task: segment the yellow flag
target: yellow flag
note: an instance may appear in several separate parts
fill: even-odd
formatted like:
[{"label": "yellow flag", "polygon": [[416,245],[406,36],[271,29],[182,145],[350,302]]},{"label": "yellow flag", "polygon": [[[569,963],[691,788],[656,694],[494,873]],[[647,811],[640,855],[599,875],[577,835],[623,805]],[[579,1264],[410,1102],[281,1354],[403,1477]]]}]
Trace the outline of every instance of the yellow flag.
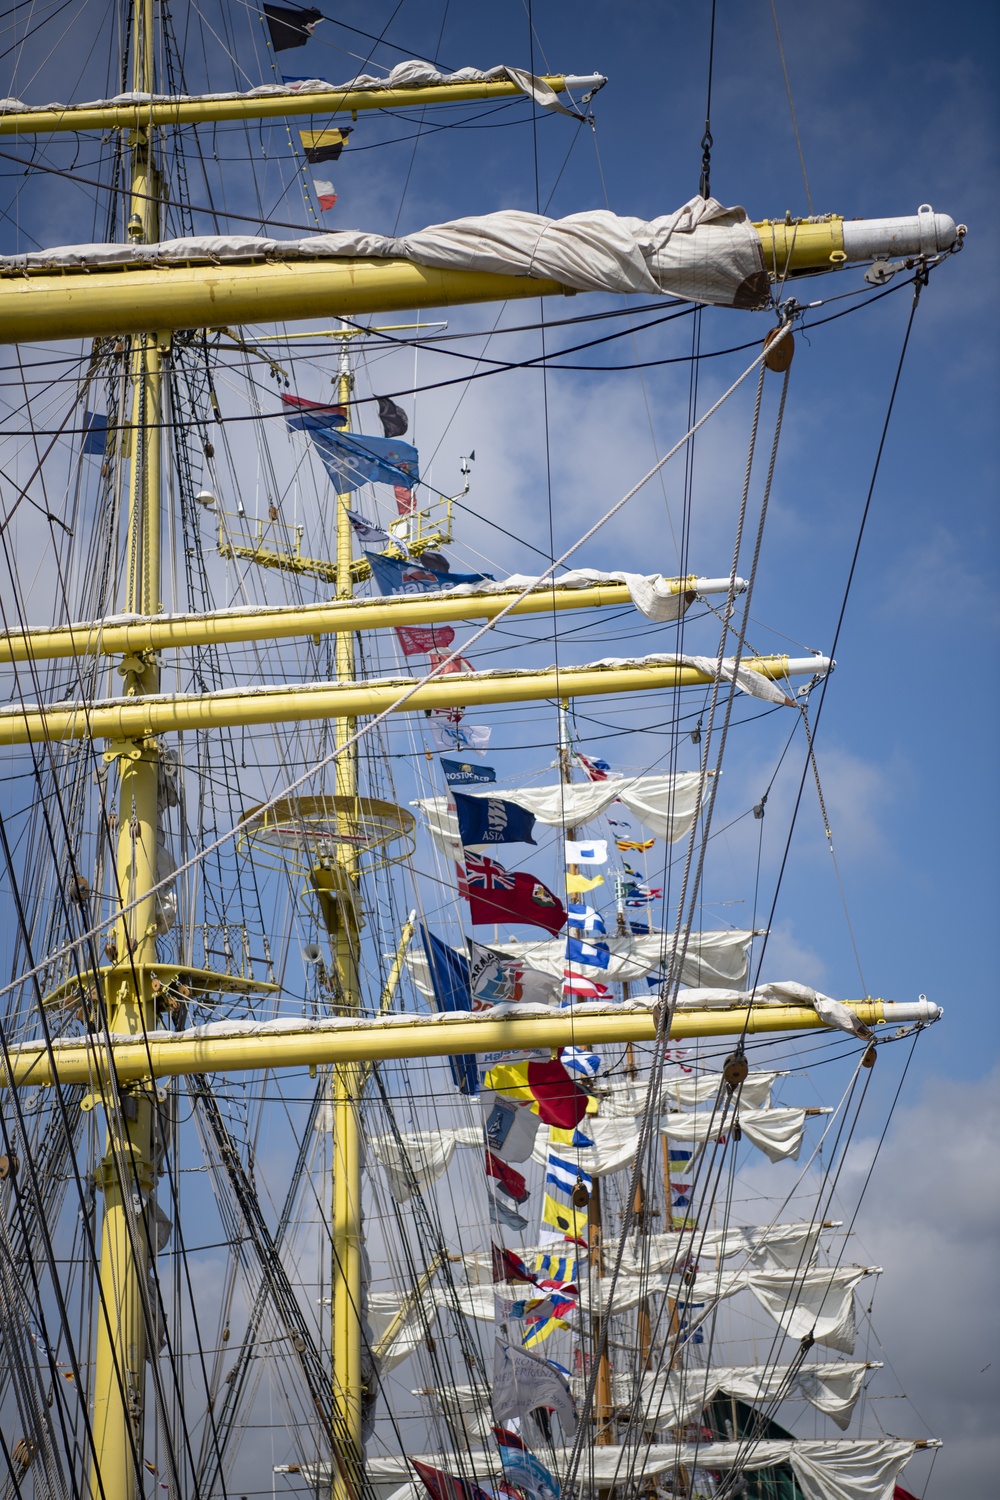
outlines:
[{"label": "yellow flag", "polygon": [[575,875],[570,873],[566,877],[566,888],[568,894],[582,894],[595,888],[603,883],[603,879],[600,875],[588,878],[579,874]]},{"label": "yellow flag", "polygon": [[573,1239],[586,1243],[589,1218],[587,1210],[581,1211],[560,1202],[547,1192],[544,1197],[543,1208],[541,1217],[542,1223]]},{"label": "yellow flag", "polygon": [[538,1106],[527,1080],[527,1064],[522,1062],[518,1064],[498,1064],[487,1073],[484,1080],[484,1086],[508,1099],[526,1101],[538,1114]]},{"label": "yellow flag", "polygon": [[644,841],[639,841],[624,839],[620,839],[616,840],[617,848],[623,852],[632,851],[645,852],[652,848],[656,841],[655,838]]}]

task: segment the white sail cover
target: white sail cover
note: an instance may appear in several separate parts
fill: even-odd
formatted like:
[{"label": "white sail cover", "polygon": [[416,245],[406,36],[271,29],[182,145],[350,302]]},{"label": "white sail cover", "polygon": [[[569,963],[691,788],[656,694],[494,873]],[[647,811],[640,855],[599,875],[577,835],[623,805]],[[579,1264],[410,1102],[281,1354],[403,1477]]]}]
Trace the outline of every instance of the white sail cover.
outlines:
[{"label": "white sail cover", "polygon": [[390,1191],[396,1201],[402,1203],[410,1200],[416,1184],[423,1191],[441,1178],[447,1170],[457,1146],[482,1148],[483,1138],[481,1127],[443,1127],[437,1130],[405,1133],[397,1137],[390,1134],[370,1138],[368,1144],[385,1171]]},{"label": "white sail cover", "polygon": [[690,1008],[737,1008],[750,1005],[789,1006],[811,1007],[827,1025],[863,1038],[871,1033],[848,1006],[817,991],[813,988],[794,981],[773,981],[755,987],[752,993],[723,988],[703,987],[678,996],[678,1004]]},{"label": "white sail cover", "polygon": [[[550,827],[580,827],[601,815],[618,800],[652,832],[672,843],[687,835],[698,812],[700,776],[696,771],[671,775],[647,775],[600,782],[583,782],[522,789],[491,788],[484,791],[469,790],[468,795],[483,797],[498,796],[532,813],[537,821]],[[456,812],[448,796],[439,796],[415,801],[434,840],[443,853],[456,864],[464,862]],[[496,850],[494,845],[473,845],[474,849]]]},{"label": "white sail cover", "polygon": [[[464,584],[441,591],[438,597],[466,596],[470,597],[535,589],[581,589],[609,583],[625,583],[634,605],[647,618],[657,623],[670,622],[681,617],[700,590],[699,585],[711,585],[713,593],[718,591],[719,580],[693,578],[688,587],[677,593],[663,574],[640,574],[617,570],[609,571],[586,568],[567,569],[554,580],[536,575],[514,574],[498,581],[487,579],[475,584]],[[734,591],[739,592],[747,587],[743,579],[736,579]],[[470,618],[475,618],[475,611],[470,609]]]},{"label": "white sail cover", "polygon": [[558,219],[513,209],[438,224],[401,238],[348,229],[291,240],[239,235],[201,235],[148,244],[84,244],[0,257],[0,272],[46,269],[88,268],[275,260],[326,260],[340,258],[401,259],[429,267],[548,279],[575,290],[654,296],[664,294],[713,305],[750,308],[765,305],[769,286],[759,237],[743,207],[726,208],[716,200],[698,196],[673,213],[647,221],[596,209]]},{"label": "white sail cover", "polygon": [[[695,986],[711,978],[738,983],[747,974],[749,946],[754,935],[751,930],[734,930],[690,932],[681,975],[681,983]],[[573,970],[602,983],[625,982],[639,979],[668,963],[673,949],[673,935],[664,932],[624,937],[611,936],[602,940],[609,947],[609,963],[606,970],[574,962]],[[494,944],[497,949],[519,958],[530,966],[561,978],[565,962],[565,941],[511,941]]]},{"label": "white sail cover", "polygon": [[174,95],[129,91],[107,98],[72,106],[53,104],[30,106],[15,98],[0,99],[0,112],[69,111],[158,102],[178,104],[189,102],[209,102],[289,96],[290,100],[301,94],[323,93],[333,95],[354,92],[445,86],[452,84],[512,81],[533,97],[540,84],[545,92],[538,102],[543,103],[552,90],[534,75],[506,65],[499,65],[483,70],[468,66],[449,73],[441,72],[428,62],[417,58],[398,62],[385,76],[362,74],[336,85],[322,79],[301,79],[292,85],[264,84],[245,91],[218,92],[193,95]]},{"label": "white sail cover", "polygon": [[[625,1450],[616,1445],[588,1446],[582,1473],[599,1483],[611,1485],[624,1474],[634,1480],[653,1479],[662,1474],[673,1474],[678,1468],[727,1471],[733,1468],[754,1471],[788,1462],[807,1500],[890,1500],[898,1475],[915,1450],[916,1443],[893,1438],[870,1440],[759,1439],[752,1444],[745,1442],[690,1444],[634,1445]],[[488,1482],[503,1477],[498,1453],[487,1451],[415,1455],[420,1461],[438,1469]],[[407,1481],[411,1471],[408,1455],[373,1456],[366,1460],[366,1476],[374,1481]],[[573,1456],[571,1448],[546,1451],[546,1465],[562,1480]],[[330,1464],[302,1464],[300,1471],[308,1482],[326,1482],[330,1477]]]},{"label": "white sail cover", "polygon": [[735,1116],[731,1110],[723,1117],[722,1112],[670,1113],[660,1121],[660,1130],[671,1139],[702,1145],[709,1141],[731,1137],[737,1117],[744,1138],[764,1153],[773,1162],[798,1159],[807,1116],[804,1108],[742,1109]]},{"label": "white sail cover", "polygon": [[871,1366],[863,1362],[830,1362],[794,1366],[771,1365],[690,1367],[686,1369],[649,1373],[642,1378],[642,1407],[657,1427],[683,1426],[697,1418],[705,1406],[720,1392],[751,1402],[779,1399],[804,1399],[828,1416],[843,1430],[847,1428],[866,1375]]}]

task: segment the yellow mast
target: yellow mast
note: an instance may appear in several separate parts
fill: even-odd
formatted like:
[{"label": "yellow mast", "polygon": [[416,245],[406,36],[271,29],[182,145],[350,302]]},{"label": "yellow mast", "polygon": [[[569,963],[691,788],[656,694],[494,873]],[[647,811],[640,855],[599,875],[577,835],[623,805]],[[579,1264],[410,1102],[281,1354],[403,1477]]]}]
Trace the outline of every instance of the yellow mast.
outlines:
[{"label": "yellow mast", "polygon": [[[362,1474],[362,1294],[361,1195],[362,1185],[359,1129],[356,1108],[363,1081],[358,1063],[334,1065],[332,1079],[332,1359],[334,1410],[334,1441],[340,1448],[343,1467],[333,1465],[332,1500],[347,1500],[358,1493]],[[360,912],[358,858],[345,825],[339,831],[346,835],[338,841],[336,866],[339,919],[335,936],[340,1015],[357,1013],[360,1006],[359,959]],[[352,531],[348,510],[353,496],[337,494],[336,598],[340,600],[352,597]],[[335,763],[337,795],[347,807],[358,795],[356,746],[340,754]],[[346,684],[355,678],[355,635],[342,632],[336,636],[335,653],[337,681]],[[349,414],[353,379],[349,366],[348,341],[354,330],[345,329],[340,344],[337,402]],[[335,742],[339,749],[352,736],[354,721],[340,716],[334,720]]]},{"label": "yellow mast", "polygon": [[[145,1372],[147,1347],[144,1299],[150,1253],[141,1206],[153,1188],[152,1141],[156,1090],[140,1083],[126,1091],[110,1083],[103,1096],[107,1120],[106,1151],[96,1179],[104,1195],[94,1381],[91,1495],[130,1498],[141,1494]],[[156,1019],[150,977],[143,967],[156,959],[156,897],[143,895],[155,885],[158,826],[158,745],[151,737],[116,744],[105,757],[118,767],[119,788],[116,898],[122,906],[139,901],[117,924],[112,946],[117,960],[104,987],[107,1026],[112,1033],[140,1034],[155,1029]],[[144,333],[133,338],[131,361],[132,389],[131,455],[126,550],[126,610],[151,616],[160,612],[161,428],[163,351],[156,333]],[[132,240],[147,242],[159,239],[159,180],[150,131],[138,126],[131,136],[131,198],[128,231]],[[132,85],[135,91],[153,92],[153,0],[142,0],[133,8]],[[153,655],[127,655],[119,665],[127,696],[136,697],[159,691],[159,671]]]}]

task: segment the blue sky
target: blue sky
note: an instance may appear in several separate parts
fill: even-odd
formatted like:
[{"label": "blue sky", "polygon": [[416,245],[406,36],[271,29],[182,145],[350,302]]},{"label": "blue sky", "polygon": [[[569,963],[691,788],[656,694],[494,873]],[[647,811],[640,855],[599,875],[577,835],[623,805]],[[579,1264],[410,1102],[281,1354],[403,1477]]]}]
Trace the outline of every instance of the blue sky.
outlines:
[{"label": "blue sky", "polygon": [[[931,1116],[946,1136],[978,1131],[978,1115],[955,1124],[949,1110],[985,1109],[996,1059],[997,717],[995,692],[997,512],[995,243],[998,195],[996,93],[997,9],[989,4],[779,4],[778,11],[813,207],[854,217],[912,213],[924,201],[970,226],[965,250],[933,274],[916,318],[816,745],[846,902],[867,988],[895,999],[926,993],[947,1015],[918,1048],[907,1083],[905,1129],[926,1143],[916,1160],[899,1129],[886,1142],[887,1171],[908,1177],[908,1194],[877,1193],[870,1233],[911,1258],[913,1298],[950,1244],[921,1245],[923,1220],[946,1216],[967,1260],[936,1342],[953,1337],[947,1397],[913,1348],[911,1374],[959,1440],[941,1461],[932,1494],[988,1495],[980,1350],[991,1229],[984,1215],[993,1184],[988,1154],[954,1161],[942,1188]],[[534,3],[532,41],[524,6],[414,4],[338,5],[339,20],[397,41],[404,50],[372,49],[375,70],[413,51],[453,66],[503,63],[609,76],[594,104],[596,130],[513,108],[475,129],[445,129],[414,142],[420,119],[360,118],[348,151],[330,170],[341,200],[323,224],[400,233],[462,214],[548,205],[554,215],[600,206],[645,219],[673,209],[697,190],[705,109],[708,5]],[[408,402],[423,451],[436,449],[436,483],[448,489],[460,454],[477,448],[473,506],[543,552],[548,546],[548,460],[556,541],[566,545],[684,431],[686,367],[637,372],[556,374],[484,379],[461,401],[446,391]],[[754,618],[757,644],[779,650],[784,636],[824,651],[832,640],[909,310],[908,290],[799,339]],[[757,217],[807,209],[769,4],[719,6],[712,107],[712,191]],[[858,968],[809,785],[776,922],[783,961],[802,963],[831,994],[856,994]],[[693,565],[704,574],[725,573],[746,438],[748,399],[742,396],[696,448]],[[88,191],[0,160],[3,250],[100,236]],[[650,485],[609,538],[580,558],[591,566],[671,567],[669,525],[680,507],[679,476],[669,473],[665,491]],[[42,35],[0,87],[32,103],[115,91],[71,33],[52,56]],[[773,717],[739,732],[720,796],[720,819],[744,812],[765,786],[787,732]],[[283,54],[288,71],[342,80],[369,57],[364,39],[326,23],[302,52]],[[704,899],[724,901],[742,889],[755,848],[744,823],[712,852]],[[691,333],[687,320],[594,351],[607,365],[685,355]],[[455,556],[471,563],[485,553],[500,572],[532,568],[524,546],[470,519]],[[263,129],[255,170],[288,220],[308,224],[300,194],[281,198],[281,127]],[[765,819],[764,889],[775,873],[802,758],[798,749]],[[703,347],[716,350],[761,336],[762,318],[718,310],[704,315]],[[588,750],[642,765],[664,748],[646,735],[622,752],[593,724],[581,724]],[[545,765],[541,750],[519,751],[510,719],[496,721],[503,776]],[[248,83],[271,80],[233,4],[233,45]],[[229,87],[239,77],[209,38],[206,73],[195,60],[191,86]],[[744,367],[746,353],[703,365],[702,407]],[[410,355],[371,370],[372,388],[413,384]],[[833,296],[861,284],[857,272],[808,283],[809,296]],[[422,355],[418,383],[459,373],[444,355]],[[491,308],[449,314],[451,331],[490,328]],[[537,354],[537,333],[506,338],[505,358]],[[322,396],[329,369],[301,367],[302,393]],[[218,168],[234,204],[247,182],[246,166]],[[549,319],[603,306],[598,298],[548,305]],[[581,660],[628,647],[626,626],[595,653],[567,642]],[[536,302],[506,311],[506,327],[538,321]],[[74,148],[57,141],[45,160],[69,168]],[[551,742],[553,725],[540,710],[530,719]],[[73,24],[83,28],[99,8],[80,5]],[[892,1319],[903,1332],[909,1309],[900,1303]],[[706,626],[692,626],[692,642],[710,642]]]}]

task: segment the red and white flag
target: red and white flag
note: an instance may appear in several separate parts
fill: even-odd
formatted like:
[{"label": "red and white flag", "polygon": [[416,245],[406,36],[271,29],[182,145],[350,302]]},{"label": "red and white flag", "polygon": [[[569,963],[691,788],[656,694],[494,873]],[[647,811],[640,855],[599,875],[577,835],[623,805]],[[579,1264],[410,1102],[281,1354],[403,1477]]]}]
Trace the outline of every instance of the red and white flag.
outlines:
[{"label": "red and white flag", "polygon": [[612,991],[606,986],[586,978],[570,969],[564,969],[562,989],[564,994],[584,999],[612,999]]},{"label": "red and white flag", "polygon": [[337,202],[337,196],[332,181],[317,178],[313,178],[313,187],[316,194],[320,211],[324,212],[333,208]]}]

